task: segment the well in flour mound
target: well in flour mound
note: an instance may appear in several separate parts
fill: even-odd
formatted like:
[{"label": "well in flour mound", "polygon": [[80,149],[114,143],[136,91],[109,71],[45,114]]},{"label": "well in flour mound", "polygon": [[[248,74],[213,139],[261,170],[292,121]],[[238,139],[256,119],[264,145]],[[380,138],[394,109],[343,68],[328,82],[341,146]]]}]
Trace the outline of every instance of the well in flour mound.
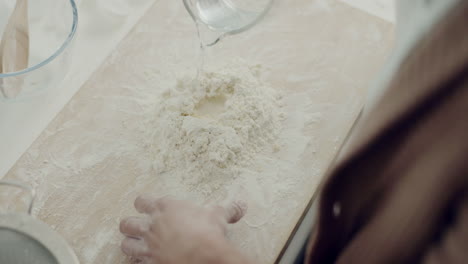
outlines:
[{"label": "well in flour mound", "polygon": [[201,74],[197,83],[188,78],[178,80],[176,85],[163,93],[157,105],[157,111],[154,125],[155,129],[153,139],[154,161],[154,167],[158,173],[176,174],[201,192],[211,192],[239,175],[245,167],[255,161],[255,156],[262,151],[273,146],[281,126],[282,113],[281,108],[281,95],[258,77],[258,68],[246,67],[230,67],[223,70]]}]

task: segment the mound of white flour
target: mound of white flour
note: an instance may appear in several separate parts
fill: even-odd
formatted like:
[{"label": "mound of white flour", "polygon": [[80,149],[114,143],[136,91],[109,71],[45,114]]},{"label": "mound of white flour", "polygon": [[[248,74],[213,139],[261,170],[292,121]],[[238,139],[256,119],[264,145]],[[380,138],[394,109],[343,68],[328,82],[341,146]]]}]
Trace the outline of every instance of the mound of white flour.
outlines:
[{"label": "mound of white flour", "polygon": [[281,122],[284,115],[281,110],[281,96],[260,78],[256,67],[230,67],[220,71],[201,74],[196,82],[189,78],[178,80],[175,86],[167,90],[160,96],[153,125],[155,130],[152,136],[154,161],[154,167],[157,173],[176,174],[199,191],[208,193],[218,188],[237,176],[243,168],[255,160],[255,155],[264,149],[273,147],[281,126]]}]

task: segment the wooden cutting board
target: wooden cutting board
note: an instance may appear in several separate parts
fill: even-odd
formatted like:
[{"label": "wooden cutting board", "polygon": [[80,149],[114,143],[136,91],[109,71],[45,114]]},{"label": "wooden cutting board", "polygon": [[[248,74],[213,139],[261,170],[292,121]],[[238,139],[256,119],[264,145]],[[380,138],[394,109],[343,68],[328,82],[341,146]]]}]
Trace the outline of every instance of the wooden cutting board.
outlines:
[{"label": "wooden cutting board", "polygon": [[[182,68],[195,68],[197,55],[197,42],[195,28],[181,1],[160,1],[153,6],[101,67],[80,90],[21,158],[5,178],[25,182],[36,188],[38,194],[34,215],[50,225],[68,240],[82,263],[129,263],[118,248],[122,238],[118,231],[119,219],[134,214],[133,201],[139,193],[148,192],[158,195],[171,193],[183,198],[193,197],[201,203],[204,198],[216,200],[239,195],[249,202],[250,210],[244,220],[231,228],[230,237],[241,250],[260,263],[273,263],[297,222],[363,105],[368,87],[389,53],[393,38],[393,25],[334,0],[293,0],[277,1],[271,12],[263,22],[248,32],[226,39],[212,51],[212,59],[223,60],[239,57],[253,64],[263,65],[265,79],[275,88],[285,93],[286,109],[300,118],[302,111],[317,114],[315,120],[293,121],[299,124],[300,138],[283,139],[283,147],[287,149],[290,141],[302,140],[304,145],[299,154],[301,158],[293,165],[303,173],[293,174],[259,175],[246,182],[234,182],[225,189],[207,198],[193,189],[184,188],[184,182],[171,183],[170,179],[154,174],[141,131],[154,128],[145,127],[143,121],[152,113],[141,103],[147,95],[165,88]],[[21,199],[19,194],[3,191],[0,196],[8,205],[19,206]],[[232,194],[229,186],[234,186],[238,194]],[[283,184],[269,185],[271,179]],[[297,99],[303,104],[294,105]]]}]

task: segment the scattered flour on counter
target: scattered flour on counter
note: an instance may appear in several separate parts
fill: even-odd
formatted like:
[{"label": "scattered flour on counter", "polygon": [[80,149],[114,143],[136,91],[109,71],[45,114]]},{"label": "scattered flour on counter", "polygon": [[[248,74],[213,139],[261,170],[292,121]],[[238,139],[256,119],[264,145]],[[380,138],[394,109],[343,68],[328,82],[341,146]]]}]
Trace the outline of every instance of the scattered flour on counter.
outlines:
[{"label": "scattered flour on counter", "polygon": [[268,148],[274,148],[284,115],[282,111],[281,95],[262,80],[259,75],[258,67],[238,66],[233,66],[212,72],[207,72],[201,75],[196,82],[189,78],[178,79],[176,84],[171,88],[164,91],[158,99],[155,116],[151,126],[154,130],[152,136],[153,144],[151,148],[154,156],[154,168],[158,174],[167,172],[172,177],[180,177],[199,191],[206,193],[210,193],[238,176],[244,167],[249,165],[255,158],[256,154]]}]

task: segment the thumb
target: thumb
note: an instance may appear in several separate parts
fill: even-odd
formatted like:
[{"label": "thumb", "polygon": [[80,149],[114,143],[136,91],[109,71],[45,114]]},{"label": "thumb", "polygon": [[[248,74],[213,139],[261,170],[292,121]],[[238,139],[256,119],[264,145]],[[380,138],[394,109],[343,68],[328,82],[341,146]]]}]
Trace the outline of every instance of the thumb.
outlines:
[{"label": "thumb", "polygon": [[247,210],[247,205],[248,204],[243,201],[236,201],[228,203],[226,206],[219,206],[215,208],[216,212],[220,214],[225,219],[227,223],[232,224],[237,223],[245,214]]}]

